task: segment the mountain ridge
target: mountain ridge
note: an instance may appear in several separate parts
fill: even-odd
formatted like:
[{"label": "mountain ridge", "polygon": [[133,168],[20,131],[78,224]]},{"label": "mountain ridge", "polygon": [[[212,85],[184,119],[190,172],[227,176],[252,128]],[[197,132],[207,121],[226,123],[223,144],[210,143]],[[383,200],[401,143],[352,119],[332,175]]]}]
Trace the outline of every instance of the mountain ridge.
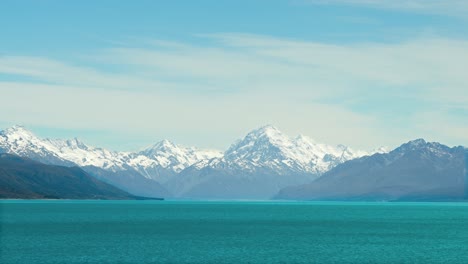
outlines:
[{"label": "mountain ridge", "polygon": [[405,201],[410,200],[467,200],[468,164],[468,150],[461,146],[451,147],[435,142],[427,142],[422,139],[416,139],[401,145],[388,153],[371,155],[348,161],[339,165],[327,172],[320,178],[310,183],[282,189],[274,198],[278,199],[311,200],[388,200],[392,201],[399,200]]},{"label": "mountain ridge", "polygon": [[[244,137],[234,143],[224,152],[181,146],[167,140],[163,140],[137,152],[118,152],[90,146],[76,138],[67,140],[55,139],[41,139],[23,127],[16,126],[0,131],[0,151],[31,158],[47,164],[69,166],[78,165],[94,176],[134,194],[147,196],[149,190],[159,190],[158,196],[190,197],[191,189],[202,189],[205,184],[212,185],[214,180],[219,187],[224,180],[226,185],[236,185],[240,188],[260,178],[270,181],[271,188],[261,197],[256,196],[252,187],[252,198],[266,198],[279,188],[312,180],[331,168],[347,160],[369,154],[363,151],[357,151],[342,145],[334,146],[318,143],[303,135],[291,138],[272,125],[267,125],[251,131]],[[125,174],[129,179],[128,186],[125,185]],[[229,186],[221,186],[229,189]]]}]

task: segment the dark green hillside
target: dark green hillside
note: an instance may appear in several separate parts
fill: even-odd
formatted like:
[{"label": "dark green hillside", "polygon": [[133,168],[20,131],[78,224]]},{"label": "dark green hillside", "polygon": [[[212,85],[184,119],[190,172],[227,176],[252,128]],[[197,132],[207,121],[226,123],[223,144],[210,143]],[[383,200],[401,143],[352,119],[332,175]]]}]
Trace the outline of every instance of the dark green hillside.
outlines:
[{"label": "dark green hillside", "polygon": [[131,195],[113,186],[103,182],[89,175],[78,167],[68,167],[47,165],[13,155],[7,154],[0,154],[0,198],[13,198],[36,199],[50,198],[51,199],[137,199],[137,197]]}]

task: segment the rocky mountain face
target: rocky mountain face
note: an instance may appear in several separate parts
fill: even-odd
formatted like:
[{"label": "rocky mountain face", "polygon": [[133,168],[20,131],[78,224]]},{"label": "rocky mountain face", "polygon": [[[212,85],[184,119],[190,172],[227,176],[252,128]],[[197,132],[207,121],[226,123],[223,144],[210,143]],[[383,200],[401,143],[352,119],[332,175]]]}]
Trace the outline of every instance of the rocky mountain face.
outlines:
[{"label": "rocky mountain face", "polygon": [[285,188],[277,194],[276,199],[313,200],[382,200],[390,201],[401,200],[407,201],[416,200],[465,200],[467,196],[467,184],[468,174],[467,170],[468,158],[468,150],[462,147],[450,147],[434,142],[429,142],[419,139],[402,145],[389,153],[376,154],[348,161],[335,167],[313,182],[308,184]]},{"label": "rocky mountain face", "polygon": [[94,176],[133,194],[142,196],[198,198],[216,198],[267,199],[282,188],[287,186],[309,182],[318,177],[328,170],[345,161],[367,155],[367,152],[353,150],[348,147],[340,145],[336,147],[318,143],[305,136],[290,138],[272,126],[265,126],[248,133],[246,137],[233,144],[227,151],[204,150],[180,146],[165,140],[138,152],[118,152],[89,146],[77,139],[63,140],[41,139],[19,125],[0,132],[0,152],[15,154],[52,165],[79,166]]}]

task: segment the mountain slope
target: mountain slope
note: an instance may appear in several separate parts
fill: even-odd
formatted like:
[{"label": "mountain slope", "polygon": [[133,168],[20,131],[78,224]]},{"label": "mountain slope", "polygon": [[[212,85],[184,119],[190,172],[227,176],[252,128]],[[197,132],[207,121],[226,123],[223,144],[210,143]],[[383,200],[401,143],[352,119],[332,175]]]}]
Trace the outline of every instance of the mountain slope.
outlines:
[{"label": "mountain slope", "polygon": [[81,199],[135,199],[138,198],[125,192],[115,187],[100,181],[90,176],[78,167],[68,167],[47,165],[17,156],[8,154],[0,154],[0,198],[50,198]]},{"label": "mountain slope", "polygon": [[157,182],[151,179],[146,178],[136,171],[132,169],[112,171],[93,166],[86,166],[81,168],[92,176],[102,181],[117,187],[121,189],[134,195],[148,197],[152,197],[156,198],[161,197],[168,198],[173,196],[167,189]]},{"label": "mountain slope", "polygon": [[318,177],[330,168],[346,160],[368,154],[364,152],[355,152],[349,148],[342,146],[334,147],[323,144],[319,144],[303,136],[292,139],[282,133],[276,128],[272,126],[264,126],[249,133],[241,140],[232,145],[225,153],[223,157],[209,160],[204,160],[182,171],[179,176],[171,179],[166,185],[176,196],[191,198],[246,199],[267,199],[284,187],[309,182]]},{"label": "mountain slope", "polygon": [[14,126],[0,132],[0,151],[21,156],[30,158],[46,164],[69,166],[95,166],[102,167],[106,169],[112,169],[123,168],[124,156],[122,153],[108,151],[103,149],[89,147],[77,139],[69,140],[61,140],[41,139],[28,130],[21,126]]},{"label": "mountain slope", "polygon": [[59,156],[54,146],[45,142],[37,137],[31,132],[20,126],[14,126],[0,132],[0,153],[6,153],[15,154],[22,157],[27,157],[42,163],[66,166],[74,166],[74,163]]},{"label": "mountain slope", "polygon": [[340,165],[326,173],[320,178],[309,184],[286,188],[280,191],[276,197],[278,199],[333,200],[345,200],[349,199],[366,200],[461,200],[466,199],[467,170],[468,155],[466,149],[459,147],[450,148],[438,143],[430,143],[420,139],[409,142],[386,154],[378,154],[349,161]]}]

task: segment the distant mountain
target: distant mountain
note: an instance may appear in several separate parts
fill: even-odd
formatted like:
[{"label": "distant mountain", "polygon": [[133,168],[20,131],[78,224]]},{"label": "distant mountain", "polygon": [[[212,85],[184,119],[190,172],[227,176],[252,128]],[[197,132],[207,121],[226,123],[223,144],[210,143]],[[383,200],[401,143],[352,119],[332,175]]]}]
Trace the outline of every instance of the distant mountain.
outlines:
[{"label": "distant mountain", "polygon": [[[355,151],[348,147],[341,145],[334,147],[329,145],[317,143],[311,139],[305,136],[299,136],[293,139],[284,134],[274,126],[268,125],[252,131],[243,139],[232,145],[225,153],[222,163],[227,167],[234,169],[250,170],[254,171],[259,168],[266,168],[277,171],[280,174],[287,174],[291,172],[304,172],[316,174],[320,174],[326,171],[344,161],[369,154],[367,152]],[[220,164],[213,166],[218,168]]]},{"label": "distant mountain", "polygon": [[134,169],[130,167],[130,168],[127,167],[119,169],[114,169],[112,170],[90,165],[81,167],[81,168],[92,176],[107,183],[111,184],[121,189],[134,195],[140,196],[151,197],[166,197],[164,198],[172,197],[172,194],[163,186],[159,182],[145,177]]},{"label": "distant mountain", "polygon": [[140,173],[148,178],[155,180],[163,184],[186,168],[198,162],[203,161],[222,156],[222,152],[214,150],[204,150],[191,147],[185,147],[175,144],[168,140],[164,140],[139,152],[130,155],[130,157],[127,161],[128,166],[133,168]]},{"label": "distant mountain", "polygon": [[112,171],[97,167],[93,166],[85,166],[81,168],[91,175],[98,179],[102,181],[113,185],[120,189],[124,190],[130,193],[138,196],[158,198],[158,197],[169,198],[173,196],[166,188],[156,181],[144,177],[139,173],[135,170],[131,168],[123,170]]},{"label": "distant mountain", "polygon": [[234,144],[224,153],[223,157],[200,161],[182,171],[178,177],[173,177],[166,185],[176,196],[193,198],[242,199],[267,199],[284,187],[292,185],[310,182],[331,168],[347,160],[363,156],[369,153],[356,151],[344,146],[335,147],[314,142],[312,139],[302,136],[295,138],[290,138],[273,126],[264,126],[249,133],[241,140]]},{"label": "distant mountain", "polygon": [[27,157],[33,160],[47,164],[61,165],[66,166],[74,166],[75,164],[68,160],[63,158],[58,154],[59,152],[54,146],[45,140],[40,139],[31,132],[20,126],[14,126],[0,132],[0,153],[6,153],[15,154],[23,157]]},{"label": "distant mountain", "polygon": [[0,198],[21,198],[25,199],[38,198],[69,199],[136,199],[138,198],[123,191],[113,186],[100,181],[89,175],[81,169],[77,167],[68,167],[47,165],[14,155],[6,154],[0,154]]},{"label": "distant mountain", "polygon": [[468,151],[462,147],[455,147],[451,148],[441,144],[418,139],[407,143],[388,153],[374,155],[348,161],[327,172],[323,176],[309,184],[286,188],[280,191],[276,197],[278,199],[312,200],[403,200],[407,201],[416,200],[467,200],[468,158]]},{"label": "distant mountain", "polygon": [[[167,140],[161,142],[142,151],[133,153],[129,152],[118,152],[89,146],[77,139],[65,140],[41,139],[28,130],[21,126],[14,126],[0,132],[0,151],[33,158],[47,163],[56,164],[60,163],[64,165],[93,166],[113,171],[123,170],[130,167],[143,172],[148,168],[158,167],[170,170],[175,172],[179,172],[185,168],[203,159],[208,159],[220,156],[223,154],[217,151],[199,150],[195,148],[187,148],[176,145]],[[149,174],[148,178],[153,178]]]},{"label": "distant mountain", "polygon": [[65,140],[41,139],[28,130],[21,126],[14,126],[0,132],[0,153],[9,153],[32,159],[46,164],[66,166],[80,166],[94,176],[135,195],[157,197],[167,197],[171,194],[158,182],[163,182],[183,169],[201,160],[222,155],[218,152],[212,151],[198,150],[194,148],[186,148],[178,146],[166,140],[140,152],[135,153],[110,151],[105,149],[92,147],[85,144],[77,139]]},{"label": "distant mountain", "polygon": [[371,154],[363,151],[355,151],[343,145],[334,146],[318,143],[305,136],[290,138],[273,126],[265,126],[252,131],[244,138],[236,142],[224,153],[213,150],[202,150],[191,147],[184,147],[165,140],[138,152],[118,152],[89,146],[77,139],[67,140],[40,139],[22,126],[15,126],[0,132],[0,153],[4,152],[30,158],[46,164],[68,166],[79,166],[93,176],[133,194],[142,196],[200,198],[228,198],[267,199],[284,187],[310,182],[335,166],[348,160]]}]

